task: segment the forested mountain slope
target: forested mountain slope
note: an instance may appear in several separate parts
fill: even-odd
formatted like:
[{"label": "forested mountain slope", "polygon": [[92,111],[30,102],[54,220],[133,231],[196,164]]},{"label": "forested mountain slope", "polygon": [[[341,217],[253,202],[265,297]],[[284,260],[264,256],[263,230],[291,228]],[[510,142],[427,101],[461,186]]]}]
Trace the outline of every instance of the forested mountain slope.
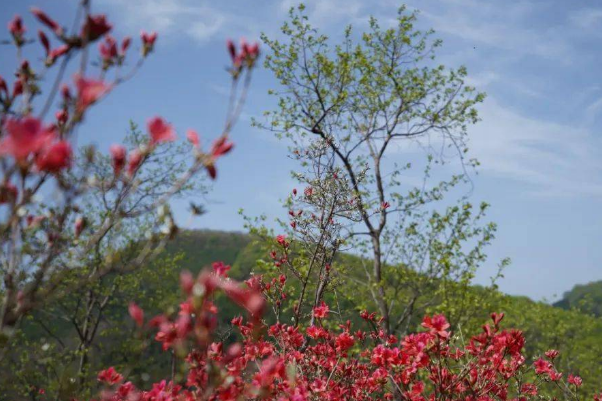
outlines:
[{"label": "forested mountain slope", "polygon": [[570,309],[577,309],[582,312],[594,315],[598,317],[602,317],[602,280],[585,284],[579,284],[569,291],[565,292],[564,297],[553,305],[567,310]]}]

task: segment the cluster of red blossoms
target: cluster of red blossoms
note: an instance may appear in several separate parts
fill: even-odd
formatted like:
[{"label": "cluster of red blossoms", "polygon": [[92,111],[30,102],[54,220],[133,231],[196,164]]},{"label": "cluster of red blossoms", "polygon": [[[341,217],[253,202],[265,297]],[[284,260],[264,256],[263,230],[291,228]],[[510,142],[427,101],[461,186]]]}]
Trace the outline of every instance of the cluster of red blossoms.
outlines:
[{"label": "cluster of red blossoms", "polygon": [[[0,75],[0,107],[2,112],[0,122],[0,158],[11,157],[15,166],[8,171],[0,184],[0,203],[17,203],[19,195],[16,185],[11,182],[11,174],[19,170],[24,174],[59,174],[73,164],[73,151],[70,136],[74,129],[82,120],[87,109],[109,93],[116,86],[126,78],[118,76],[111,82],[106,81],[106,73],[109,68],[122,65],[132,42],[130,37],[125,37],[119,42],[109,34],[113,28],[104,15],[88,15],[78,32],[70,33],[57,22],[40,9],[32,7],[31,12],[51,33],[61,44],[53,48],[49,36],[42,30],[38,30],[38,38],[45,52],[44,66],[49,69],[59,60],[68,61],[70,56],[97,41],[102,73],[100,78],[85,77],[81,72],[74,75],[72,88],[66,83],[60,83],[60,108],[55,114],[55,121],[46,124],[43,118],[44,110],[38,118],[32,115],[31,100],[39,94],[39,77],[27,60],[22,61],[16,72],[16,78],[11,91],[5,80]],[[121,145],[111,145],[110,153],[116,179],[131,179],[145,159],[159,143],[175,141],[176,136],[174,128],[161,117],[153,117],[148,123],[149,140],[147,145],[128,151]],[[202,152],[199,136],[194,130],[188,130],[186,137],[193,146],[198,164],[204,166],[211,179],[217,176],[215,161],[233,148],[233,144],[225,133],[215,140],[208,152]],[[232,56],[232,75],[235,79],[245,69],[251,69],[259,55],[258,44],[250,45],[243,41],[239,52],[230,40],[227,47]],[[20,16],[16,16],[7,24],[15,46],[20,48],[29,42],[26,37],[27,30]],[[153,51],[158,35],[142,31],[141,36],[141,58],[136,67]],[[22,110],[12,110],[21,104],[25,104]],[[52,105],[53,96],[46,103]]]},{"label": "cluster of red blossoms", "polygon": [[236,78],[244,68],[253,68],[259,56],[259,47],[258,43],[249,44],[243,38],[240,43],[240,50],[237,50],[236,46],[233,41],[229,40],[227,42],[227,46],[231,57],[232,65],[231,72]]},{"label": "cluster of red blossoms", "polygon": [[[180,400],[275,400],[281,401],[332,400],[371,400],[376,399],[418,401],[451,400],[479,401],[500,400],[524,401],[546,399],[539,390],[548,383],[562,388],[567,399],[577,399],[577,390],[583,383],[579,377],[570,375],[567,382],[562,382],[553,364],[559,352],[552,350],[533,364],[528,364],[523,354],[525,339],[520,331],[503,329],[499,326],[504,314],[491,314],[492,322],[483,326],[482,333],[473,337],[465,344],[454,339],[444,315],[426,316],[421,324],[425,330],[400,339],[387,334],[376,325],[372,331],[352,330],[350,322],[333,326],[326,324],[330,308],[323,303],[314,309],[316,324],[305,328],[279,323],[267,327],[261,320],[264,302],[259,283],[261,277],[255,277],[242,285],[227,278],[227,267],[217,262],[212,273],[203,272],[195,279],[188,273],[182,275],[181,284],[186,297],[176,317],[159,316],[146,323],[146,327],[157,328],[155,339],[163,344],[163,348],[178,353],[186,348],[187,379],[179,384],[165,380],[154,384],[150,390],[140,390],[111,368],[100,373],[97,379],[105,385],[101,400],[175,401]],[[214,339],[213,334],[217,323],[218,311],[212,300],[217,291],[222,291],[248,312],[248,319],[239,316],[232,319],[232,325],[242,334],[243,342],[227,345]],[[140,326],[144,325],[140,308],[130,306],[130,313]],[[373,323],[378,321],[374,315],[363,311],[361,316]],[[594,400],[601,401],[602,394]]]},{"label": "cluster of red blossoms", "polygon": [[[0,145],[0,157],[12,157],[15,166],[5,176],[5,180],[0,185],[0,203],[8,203],[16,201],[18,193],[15,185],[8,181],[9,176],[17,169],[23,173],[57,174],[73,165],[73,151],[69,136],[75,126],[82,121],[85,111],[109,92],[117,82],[109,83],[99,79],[85,77],[79,73],[74,75],[73,84],[74,94],[68,84],[62,83],[60,89],[61,99],[61,107],[55,114],[55,122],[45,124],[43,120],[44,110],[41,117],[33,117],[31,102],[34,97],[40,95],[38,83],[40,77],[27,60],[22,60],[15,74],[16,78],[10,91],[6,81],[0,75],[0,105],[2,109]],[[38,30],[38,38],[45,52],[44,67],[49,68],[58,60],[68,61],[68,55],[84,49],[94,42],[104,37],[99,46],[99,52],[104,64],[104,71],[111,65],[122,63],[131,42],[131,38],[124,38],[118,52],[116,48],[116,41],[108,34],[113,28],[104,15],[88,15],[78,32],[71,34],[57,22],[40,9],[33,7],[31,12],[58,40],[61,44],[53,48],[47,34],[42,30]],[[29,42],[25,35],[27,31],[21,17],[17,15],[7,24],[15,46],[19,49]],[[152,51],[157,35],[142,33],[142,53],[144,57]],[[51,105],[54,99],[52,93],[46,104]],[[20,106],[22,110],[14,110]]]},{"label": "cluster of red blossoms", "polygon": [[[113,27],[104,14],[91,14],[90,1],[81,1],[69,30],[38,8],[32,8],[31,12],[40,24],[36,40],[28,36],[28,29],[20,16],[15,16],[8,25],[17,60],[13,82],[0,78],[0,211],[4,233],[2,245],[7,260],[12,261],[3,279],[3,296],[1,301],[0,331],[12,333],[18,321],[54,292],[65,271],[80,263],[70,250],[77,249],[83,254],[95,247],[124,219],[133,219],[156,212],[161,216],[171,198],[179,193],[193,177],[204,170],[212,180],[217,176],[216,161],[231,151],[233,146],[229,136],[242,110],[251,78],[251,72],[259,55],[259,46],[242,41],[240,51],[230,42],[227,47],[232,56],[230,79],[236,82],[241,75],[245,77],[243,85],[233,85],[225,126],[207,150],[203,150],[198,133],[188,129],[186,136],[191,145],[192,156],[184,171],[174,179],[170,187],[148,207],[124,213],[124,205],[135,196],[141,182],[145,167],[159,146],[176,139],[176,129],[162,117],[152,117],[147,124],[148,139],[129,149],[120,144],[111,145],[109,152],[113,174],[94,174],[97,152],[88,146],[76,160],[74,144],[76,131],[94,106],[118,86],[131,78],[155,49],[158,34],[142,32],[140,36],[140,51],[137,59],[130,63],[131,49],[134,45],[130,37],[117,39],[112,36]],[[114,200],[110,213],[103,215],[98,235],[81,235],[88,225],[81,202],[86,193],[101,190],[104,198]],[[156,240],[165,241],[176,229],[170,216],[159,220],[151,232],[151,246]],[[240,293],[227,282],[218,286],[246,306],[247,292]],[[32,44],[44,53],[41,57],[25,59],[25,47]],[[137,322],[142,325],[143,313],[132,304],[130,309]],[[34,239],[39,246],[22,247],[23,238]],[[119,381],[119,376],[107,371],[107,381]],[[167,322],[157,322],[169,338]],[[65,263],[62,258],[67,252],[74,263]],[[124,268],[110,265],[106,266],[107,271]],[[51,191],[57,196],[47,197],[41,195]],[[72,78],[67,75],[69,71],[74,71]]]}]

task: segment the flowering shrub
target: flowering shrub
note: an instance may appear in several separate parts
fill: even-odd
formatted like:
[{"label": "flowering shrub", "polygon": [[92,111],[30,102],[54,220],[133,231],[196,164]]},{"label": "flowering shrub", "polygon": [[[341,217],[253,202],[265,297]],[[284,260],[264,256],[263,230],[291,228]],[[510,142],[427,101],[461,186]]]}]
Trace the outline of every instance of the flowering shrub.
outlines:
[{"label": "flowering shrub", "polygon": [[[362,312],[361,316],[373,329],[368,331],[353,330],[349,321],[334,325],[327,324],[330,310],[326,303],[314,308],[315,323],[304,328],[278,323],[266,327],[260,318],[265,305],[262,292],[270,287],[257,276],[241,284],[227,278],[227,271],[222,264],[215,263],[213,272],[204,271],[195,279],[188,273],[182,274],[181,285],[186,298],[175,317],[161,315],[143,323],[143,312],[134,305],[130,305],[130,313],[137,324],[156,331],[155,339],[163,344],[163,349],[186,356],[187,377],[182,383],[166,380],[153,384],[150,390],[141,391],[112,368],[100,372],[97,379],[106,387],[100,398],[104,400],[241,400],[253,399],[301,401],[306,400],[367,400],[376,399],[422,401],[429,400],[516,400],[545,399],[540,390],[549,387],[557,388],[565,399],[578,399],[582,379],[571,374],[567,378],[553,365],[559,351],[551,350],[531,364],[523,356],[525,341],[521,331],[501,328],[504,314],[492,313],[490,323],[484,325],[481,333],[465,341],[452,335],[449,324],[443,315],[426,316],[421,324],[424,330],[399,339],[386,333],[374,313]],[[242,341],[228,345],[214,337],[218,312],[213,300],[217,292],[222,292],[247,311],[247,319],[239,316],[232,319],[232,324],[242,336]],[[593,399],[602,400],[602,393]]]}]

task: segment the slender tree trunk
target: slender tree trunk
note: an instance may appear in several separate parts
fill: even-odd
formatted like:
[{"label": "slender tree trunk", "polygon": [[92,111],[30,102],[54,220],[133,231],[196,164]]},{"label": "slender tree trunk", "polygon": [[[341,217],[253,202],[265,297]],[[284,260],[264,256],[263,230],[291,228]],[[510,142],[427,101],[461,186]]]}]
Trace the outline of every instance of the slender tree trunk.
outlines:
[{"label": "slender tree trunk", "polygon": [[391,329],[389,313],[385,295],[385,290],[382,281],[382,257],[380,239],[377,235],[372,235],[373,253],[373,274],[377,287],[377,302],[383,322],[385,330],[388,334],[391,334]]}]

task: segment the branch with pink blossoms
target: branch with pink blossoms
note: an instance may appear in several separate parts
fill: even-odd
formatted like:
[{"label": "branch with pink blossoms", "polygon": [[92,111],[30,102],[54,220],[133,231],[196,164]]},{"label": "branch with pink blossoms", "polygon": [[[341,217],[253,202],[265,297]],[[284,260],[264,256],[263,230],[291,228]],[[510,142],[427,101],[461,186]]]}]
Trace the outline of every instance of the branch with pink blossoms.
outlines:
[{"label": "branch with pink blossoms", "polygon": [[[110,154],[113,171],[111,178],[99,180],[93,175],[94,151],[88,150],[79,158],[74,151],[75,135],[92,109],[118,86],[132,78],[155,49],[158,34],[142,32],[139,56],[129,71],[122,71],[130,62],[131,37],[116,40],[111,34],[113,27],[105,15],[91,13],[90,0],[82,0],[70,31],[39,8],[31,8],[32,13],[43,27],[36,34],[44,55],[39,74],[36,65],[23,57],[23,48],[37,41],[28,37],[28,29],[18,15],[7,25],[17,56],[16,80],[11,85],[0,76],[0,217],[1,288],[0,336],[10,336],[20,319],[53,294],[66,273],[76,271],[92,250],[97,249],[104,239],[124,221],[155,215],[157,232],[152,234],[137,257],[125,263],[117,258],[107,258],[108,262],[80,277],[76,284],[83,286],[113,272],[129,272],[142,265],[161,250],[177,229],[169,208],[170,199],[180,194],[202,170],[213,180],[217,175],[216,162],[234,148],[229,136],[241,112],[259,53],[258,46],[242,42],[239,51],[230,41],[227,47],[233,59],[229,72],[234,85],[224,131],[214,140],[209,150],[203,150],[197,133],[190,129],[186,136],[192,147],[192,162],[170,186],[149,203],[138,204],[133,198],[142,182],[147,161],[167,143],[175,141],[177,136],[174,127],[161,117],[153,117],[147,124],[148,139],[130,150],[122,145],[111,145]],[[82,236],[88,226],[82,212],[82,198],[93,192],[101,192],[104,204],[111,198],[110,207],[94,231]],[[47,96],[43,99],[42,78],[56,73]],[[71,82],[63,80],[72,63],[79,56],[79,66]],[[45,121],[47,113],[55,109],[52,122]],[[238,81],[243,81],[241,91],[236,91]]]}]

